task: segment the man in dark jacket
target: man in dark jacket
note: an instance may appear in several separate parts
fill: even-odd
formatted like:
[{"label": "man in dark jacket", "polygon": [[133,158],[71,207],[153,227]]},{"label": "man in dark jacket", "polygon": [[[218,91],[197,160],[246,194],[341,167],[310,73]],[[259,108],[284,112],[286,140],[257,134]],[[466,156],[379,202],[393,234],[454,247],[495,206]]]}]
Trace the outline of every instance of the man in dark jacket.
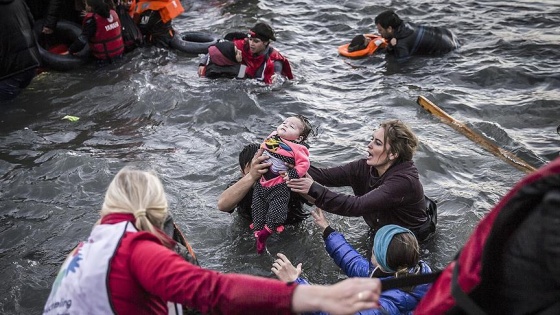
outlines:
[{"label": "man in dark jacket", "polygon": [[[230,182],[226,190],[220,196],[218,202],[218,209],[223,212],[233,213],[236,209],[240,216],[252,222],[252,213],[251,209],[253,192],[253,186],[272,164],[265,162],[269,158],[263,154],[261,149],[259,153],[259,143],[253,143],[245,146],[239,155],[239,165],[243,177],[237,180]],[[288,216],[284,224],[295,224],[304,220],[310,215],[303,207],[304,202],[303,198],[296,193],[292,193],[288,206],[289,208]]]},{"label": "man in dark jacket", "polygon": [[60,12],[64,4],[62,0],[26,0],[26,3],[29,8],[31,13],[36,21],[42,20],[42,33],[47,34],[52,34],[56,28],[57,23],[60,16]]},{"label": "man in dark jacket", "polygon": [[411,23],[406,23],[400,19],[398,15],[390,10],[380,13],[375,19],[375,24],[380,35],[388,41],[387,52],[394,55],[399,60],[405,60],[414,55],[441,55],[449,52],[457,48],[459,44],[455,36],[450,30],[440,27],[434,27],[422,26]]},{"label": "man in dark jacket", "polygon": [[33,78],[36,74],[36,70],[40,63],[40,58],[33,30],[33,18],[27,6],[23,0],[0,0],[0,101],[10,100],[16,97],[24,88],[28,86]]}]

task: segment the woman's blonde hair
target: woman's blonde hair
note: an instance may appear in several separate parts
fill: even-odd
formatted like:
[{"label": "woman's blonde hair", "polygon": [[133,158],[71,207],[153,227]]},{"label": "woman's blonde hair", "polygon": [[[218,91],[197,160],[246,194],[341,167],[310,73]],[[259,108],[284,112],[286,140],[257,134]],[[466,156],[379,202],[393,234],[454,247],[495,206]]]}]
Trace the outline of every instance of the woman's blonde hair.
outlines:
[{"label": "woman's blonde hair", "polygon": [[111,213],[129,213],[134,215],[135,219],[135,225],[138,230],[150,232],[159,238],[163,244],[167,243],[166,239],[158,229],[162,229],[163,225],[167,216],[167,209],[168,205],[162,183],[154,172],[134,169],[130,167],[125,167],[118,172],[110,184],[107,190],[100,214],[102,217]]}]

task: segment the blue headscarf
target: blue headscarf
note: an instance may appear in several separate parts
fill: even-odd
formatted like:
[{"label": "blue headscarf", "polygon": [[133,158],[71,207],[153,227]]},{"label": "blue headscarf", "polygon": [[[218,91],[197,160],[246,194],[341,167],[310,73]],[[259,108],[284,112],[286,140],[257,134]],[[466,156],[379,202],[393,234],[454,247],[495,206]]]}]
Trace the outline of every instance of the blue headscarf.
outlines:
[{"label": "blue headscarf", "polygon": [[390,224],[391,225],[386,225],[379,229],[376,233],[374,239],[373,251],[378,264],[384,271],[391,272],[396,272],[387,265],[386,257],[388,248],[392,239],[396,234],[405,233],[409,233],[413,234],[411,231],[398,225]]}]

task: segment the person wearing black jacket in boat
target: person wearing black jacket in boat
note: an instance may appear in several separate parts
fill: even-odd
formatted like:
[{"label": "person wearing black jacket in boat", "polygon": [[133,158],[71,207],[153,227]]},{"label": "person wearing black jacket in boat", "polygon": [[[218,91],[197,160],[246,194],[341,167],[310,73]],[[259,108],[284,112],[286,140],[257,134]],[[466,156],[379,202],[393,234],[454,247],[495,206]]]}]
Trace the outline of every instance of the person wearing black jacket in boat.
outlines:
[{"label": "person wearing black jacket in boat", "polygon": [[133,4],[131,0],[118,0],[116,3],[115,10],[120,20],[122,29],[121,33],[125,47],[125,52],[131,51],[137,47],[143,45],[143,35],[139,28],[133,20],[134,10]]}]

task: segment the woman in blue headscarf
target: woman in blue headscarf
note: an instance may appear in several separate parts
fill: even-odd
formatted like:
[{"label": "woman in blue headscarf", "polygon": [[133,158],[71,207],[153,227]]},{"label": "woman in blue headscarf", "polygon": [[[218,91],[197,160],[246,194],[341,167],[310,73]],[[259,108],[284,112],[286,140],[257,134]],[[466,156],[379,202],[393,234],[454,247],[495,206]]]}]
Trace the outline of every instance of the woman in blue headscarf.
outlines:
[{"label": "woman in blue headscarf", "polygon": [[[317,208],[312,214],[317,225],[323,229],[323,236],[327,252],[348,277],[365,277],[386,278],[403,277],[413,274],[422,274],[431,273],[431,268],[419,258],[419,247],[417,239],[411,231],[400,226],[392,224],[381,227],[375,234],[372,257],[371,261],[362,256],[347,242],[342,234],[336,231],[330,226],[321,209]],[[380,308],[363,311],[358,314],[411,314],[414,309],[429,288],[431,284],[422,284],[413,287],[394,289],[382,292],[379,301]],[[308,284],[307,280],[300,277],[302,269],[300,263],[295,268],[285,255],[278,253],[278,257],[273,264],[272,270],[280,280],[287,282],[295,282],[299,284]]]}]

